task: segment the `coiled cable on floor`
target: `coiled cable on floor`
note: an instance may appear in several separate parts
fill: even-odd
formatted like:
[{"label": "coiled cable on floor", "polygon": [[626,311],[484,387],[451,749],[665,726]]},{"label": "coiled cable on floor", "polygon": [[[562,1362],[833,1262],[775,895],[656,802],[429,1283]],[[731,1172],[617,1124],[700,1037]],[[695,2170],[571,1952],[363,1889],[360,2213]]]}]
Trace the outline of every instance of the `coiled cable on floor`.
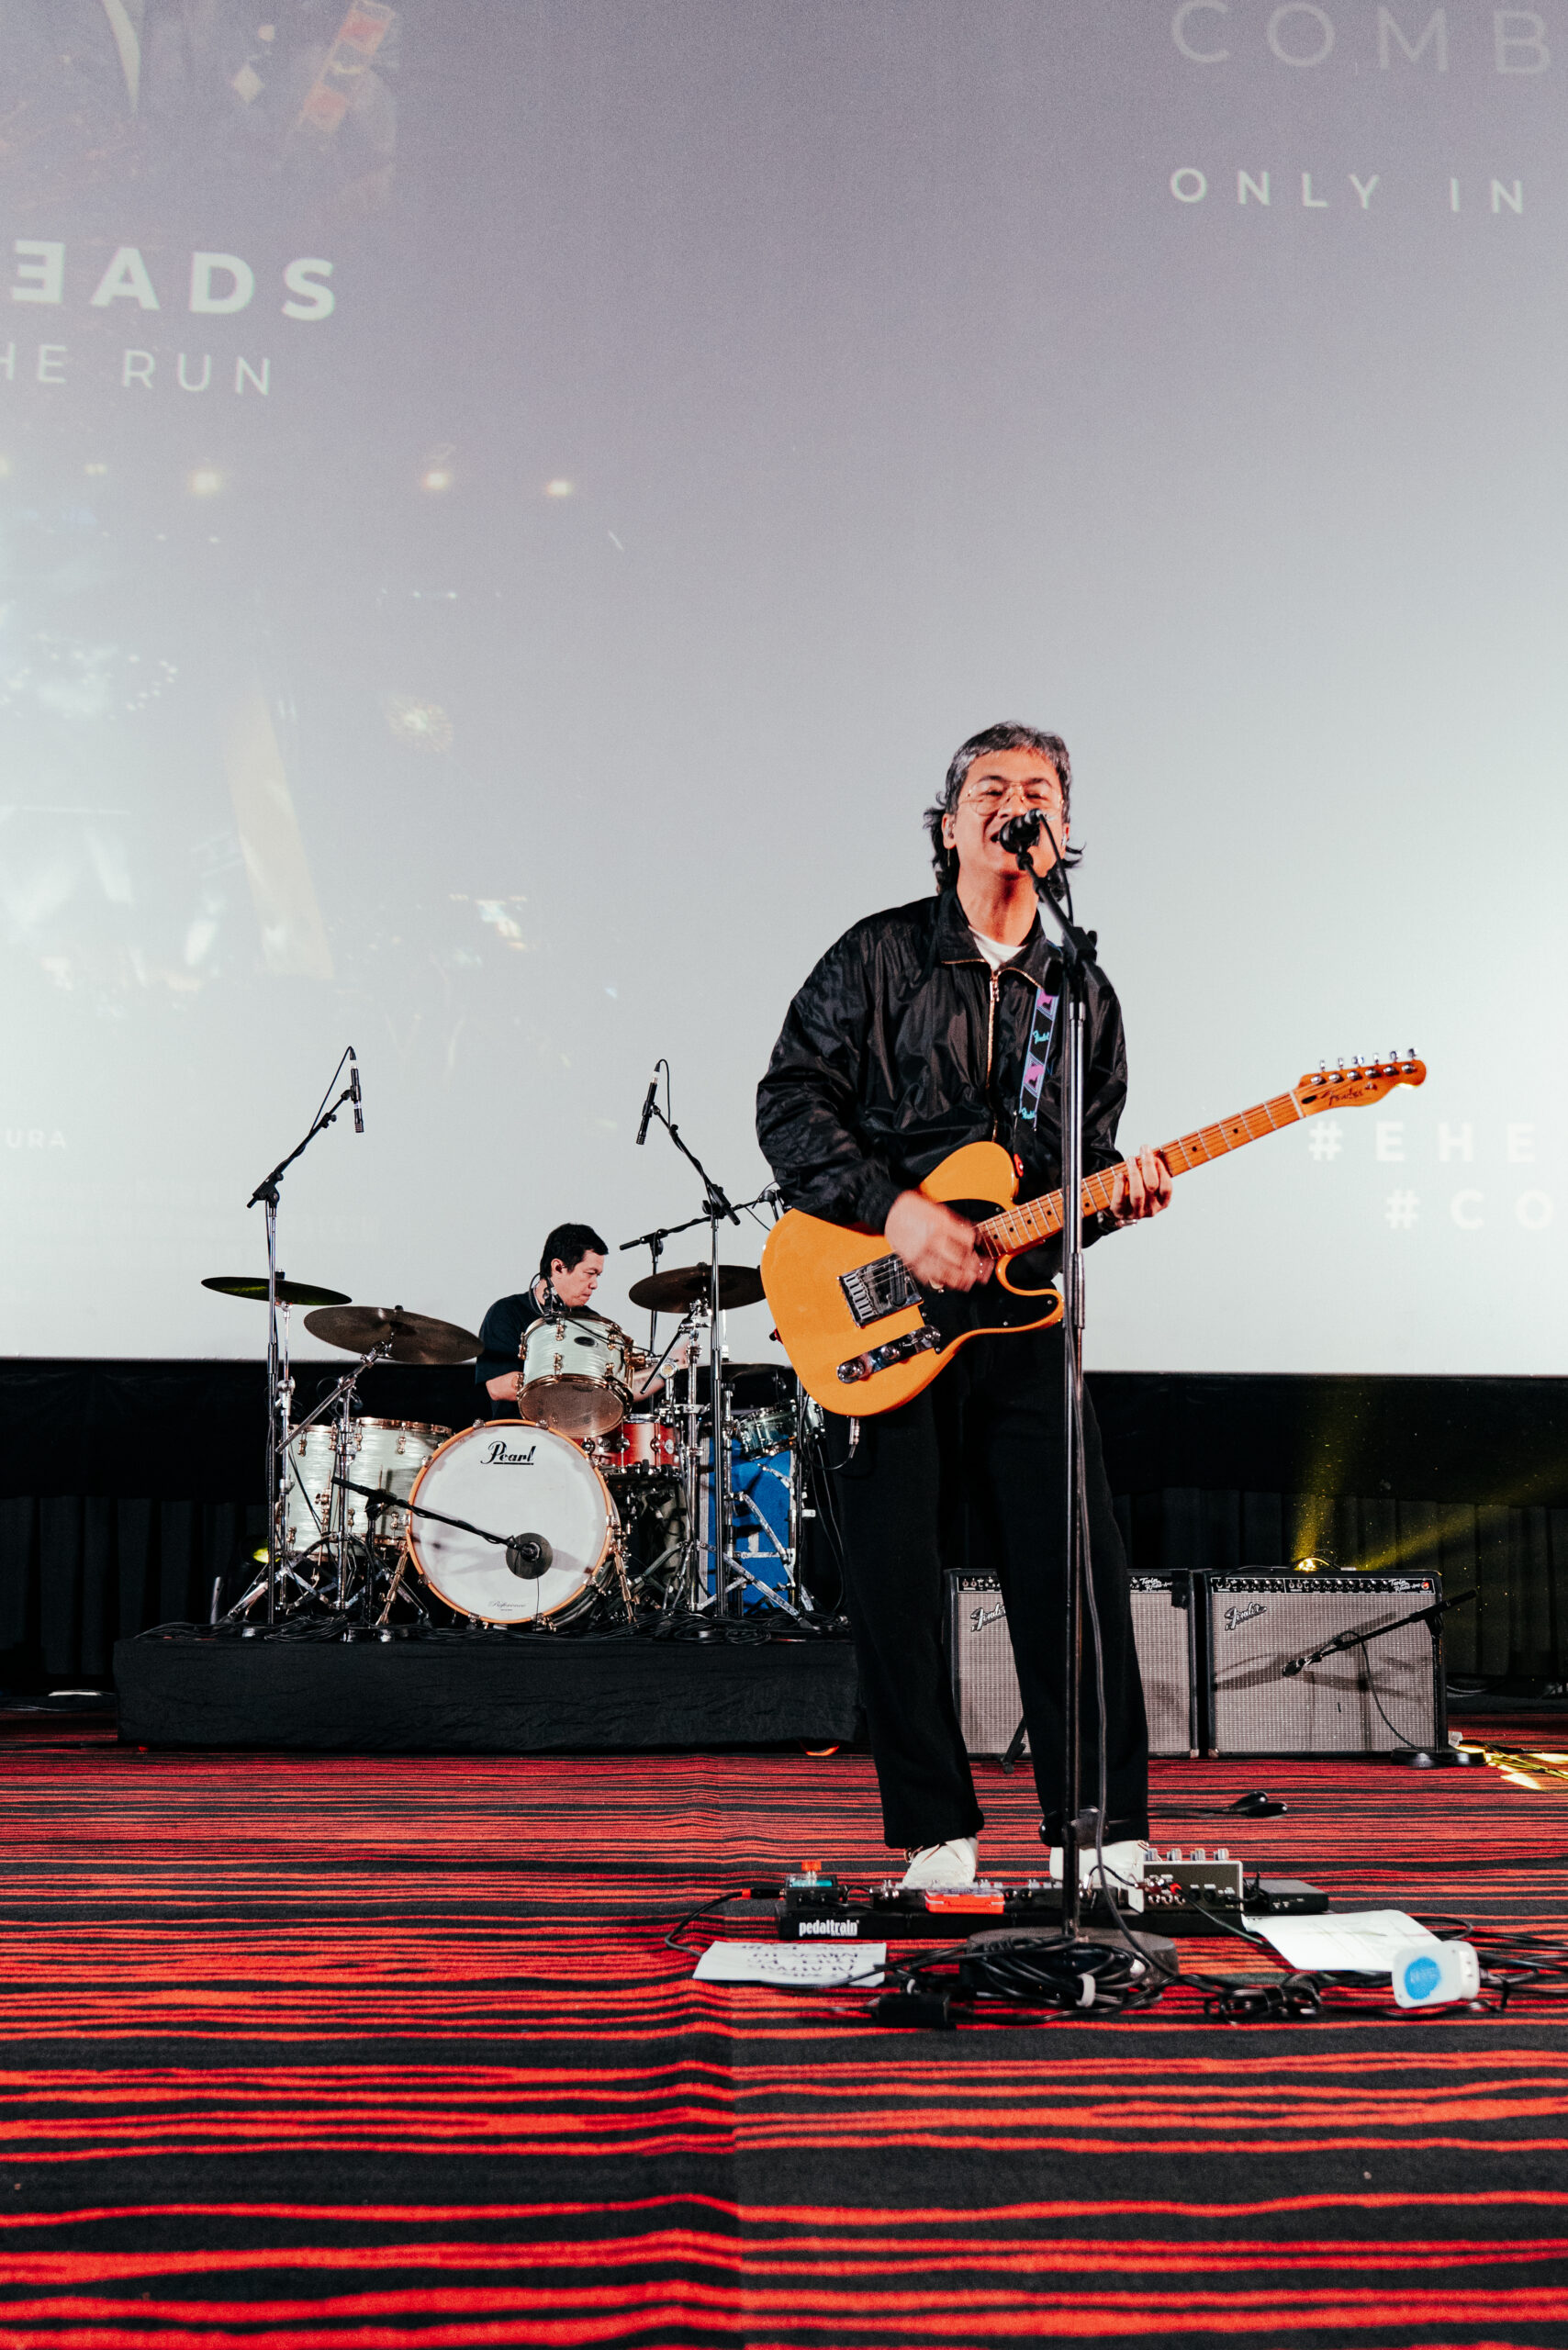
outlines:
[{"label": "coiled cable on floor", "polygon": [[1163,1973],[1136,1948],[1021,1933],[1016,1939],[1003,1936],[935,1957],[930,1954],[887,1969],[882,1993],[870,2003],[870,2016],[879,2026],[951,2029],[953,2006],[972,2007],[978,2002],[1000,2002],[1010,2008],[1073,2013],[1078,2020],[1103,2019],[1155,2004],[1167,1987]]}]

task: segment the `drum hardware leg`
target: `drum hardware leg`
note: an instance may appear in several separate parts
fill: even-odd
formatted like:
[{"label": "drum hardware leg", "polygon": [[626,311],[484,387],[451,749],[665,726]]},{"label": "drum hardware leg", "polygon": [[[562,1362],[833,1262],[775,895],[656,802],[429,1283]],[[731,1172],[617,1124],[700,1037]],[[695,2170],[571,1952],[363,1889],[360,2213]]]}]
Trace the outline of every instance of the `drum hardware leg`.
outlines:
[{"label": "drum hardware leg", "polygon": [[622,1604],[628,1624],[634,1624],[635,1618],[632,1593],[626,1568],[624,1541],[618,1536],[611,1547],[613,1563]]},{"label": "drum hardware leg", "polygon": [[[733,1548],[728,1561],[732,1570],[763,1595],[769,1605],[781,1608],[797,1621],[801,1621],[800,1609],[778,1588],[767,1583],[750,1571]],[[767,1520],[748,1494],[742,1493],[734,1496],[735,1509],[745,1509],[756,1518],[759,1530],[767,1537],[777,1556],[783,1560],[784,1556]]]},{"label": "drum hardware leg", "polygon": [[805,1604],[805,1595],[801,1589],[800,1572],[803,1532],[804,1472],[803,1437],[808,1399],[797,1375],[792,1382],[795,1404],[795,1426],[790,1456],[790,1469],[789,1483],[789,1573],[792,1596]]},{"label": "drum hardware leg", "polygon": [[750,1492],[741,1496],[757,1520],[756,1531],[765,1536],[771,1553],[784,1569],[785,1589],[804,1612],[810,1612],[810,1603],[799,1588],[800,1479],[798,1455],[792,1450],[790,1455],[790,1467],[788,1473],[767,1461],[759,1463],[761,1472],[784,1487],[788,1509],[787,1526],[790,1539],[783,1543]]},{"label": "drum hardware leg", "polygon": [[375,1618],[378,1628],[388,1624],[392,1608],[399,1591],[408,1564],[408,1553],[406,1549],[399,1552],[397,1566],[392,1577],[379,1616]]}]

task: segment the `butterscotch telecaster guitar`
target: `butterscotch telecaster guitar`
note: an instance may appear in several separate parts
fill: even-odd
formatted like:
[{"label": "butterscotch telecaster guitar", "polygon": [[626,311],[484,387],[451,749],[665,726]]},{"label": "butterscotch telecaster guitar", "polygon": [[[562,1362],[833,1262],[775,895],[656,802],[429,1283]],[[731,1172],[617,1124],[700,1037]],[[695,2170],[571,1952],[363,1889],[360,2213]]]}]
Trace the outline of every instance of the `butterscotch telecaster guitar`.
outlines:
[{"label": "butterscotch telecaster guitar", "polygon": [[[997,1261],[996,1281],[1026,1307],[1047,1305],[1032,1318],[965,1328],[954,1299],[921,1287],[879,1237],[791,1209],[773,1228],[764,1249],[760,1272],[779,1337],[805,1391],[828,1411],[862,1416],[894,1409],[928,1386],[968,1337],[1047,1327],[1061,1318],[1062,1300],[1055,1288],[1027,1291],[1010,1279],[1011,1259],[1060,1234],[1063,1220],[1061,1191],[1015,1206],[1016,1179],[1009,1155],[995,1143],[980,1142],[952,1152],[919,1186],[925,1195],[958,1209],[976,1224],[978,1248]],[[1317,1070],[1291,1091],[1162,1147],[1160,1155],[1175,1177],[1312,1115],[1374,1103],[1400,1084],[1420,1085],[1427,1074],[1424,1063],[1414,1058]],[[1085,1216],[1109,1208],[1117,1168],[1087,1177],[1081,1190]]]}]

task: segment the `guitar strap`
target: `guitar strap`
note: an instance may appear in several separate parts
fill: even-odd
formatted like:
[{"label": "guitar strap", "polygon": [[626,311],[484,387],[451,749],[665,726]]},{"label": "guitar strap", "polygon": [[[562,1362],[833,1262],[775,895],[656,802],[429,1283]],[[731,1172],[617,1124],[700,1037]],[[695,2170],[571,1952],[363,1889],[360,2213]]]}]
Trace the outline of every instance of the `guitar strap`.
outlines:
[{"label": "guitar strap", "polygon": [[1018,1113],[1023,1122],[1036,1124],[1052,1046],[1058,999],[1039,984],[1031,1017],[1030,1033],[1020,1090]]}]

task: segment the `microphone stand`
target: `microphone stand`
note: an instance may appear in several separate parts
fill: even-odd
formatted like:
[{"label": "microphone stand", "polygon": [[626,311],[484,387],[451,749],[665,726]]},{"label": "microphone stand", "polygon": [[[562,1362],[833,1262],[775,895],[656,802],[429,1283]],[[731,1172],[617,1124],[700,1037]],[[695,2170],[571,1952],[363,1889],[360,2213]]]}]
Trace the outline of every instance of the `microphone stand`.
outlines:
[{"label": "microphone stand", "polygon": [[1078,927],[1049,891],[1049,878],[1036,873],[1031,856],[1043,823],[1057,856],[1052,871],[1065,872],[1059,845],[1046,819],[1012,819],[1013,839],[1004,827],[1002,840],[1033,886],[1042,916],[1048,913],[1059,934],[1062,982],[1057,1033],[1062,1039],[1059,1071],[1062,1164],[1063,1392],[1062,1453],[1067,1593],[1065,1612],[1061,1930],[1068,1940],[1078,1940],[1082,1912],[1078,1852],[1091,1836],[1098,1852],[1103,1846],[1103,1818],[1081,1808],[1081,1742],[1083,1603],[1089,1560],[1083,1410],[1082,1347],[1085,1314],[1081,1194],[1084,1177],[1084,1077],[1088,971],[1097,961],[1095,935]]},{"label": "microphone stand", "polygon": [[1280,1677],[1294,1677],[1337,1652],[1365,1647],[1371,1642],[1415,1623],[1426,1623],[1432,1627],[1434,1639],[1439,1621],[1446,1613],[1475,1599],[1478,1594],[1473,1589],[1364,1631],[1344,1631],[1312,1651],[1287,1660],[1280,1668]]},{"label": "microphone stand", "polygon": [[[267,1423],[267,1487],[269,1499],[265,1622],[270,1629],[275,1622],[278,1573],[282,1563],[292,1390],[288,1363],[286,1319],[280,1332],[277,1282],[276,1224],[281,1183],[287,1169],[336,1118],[340,1109],[358,1098],[357,1068],[349,1083],[328,1108],[324,1102],[302,1140],[261,1181],[246,1205],[263,1204],[268,1273]],[[353,1054],[352,1046],[342,1056],[328,1091]]]},{"label": "microphone stand", "polygon": [[[715,1618],[726,1618],[730,1613],[727,1574],[732,1547],[728,1420],[722,1378],[718,1235],[721,1221],[726,1219],[739,1227],[740,1215],[722,1188],[710,1175],[670,1116],[655,1102],[651,1111],[703,1183],[705,1198],[704,1213],[689,1223],[708,1223],[710,1234],[709,1353],[710,1357],[710,1422],[711,1444],[711,1513],[714,1564],[712,1605]],[[695,1397],[695,1366],[688,1361],[689,1396]],[[698,1530],[695,1516],[689,1528],[689,1537],[695,1544]]]}]

